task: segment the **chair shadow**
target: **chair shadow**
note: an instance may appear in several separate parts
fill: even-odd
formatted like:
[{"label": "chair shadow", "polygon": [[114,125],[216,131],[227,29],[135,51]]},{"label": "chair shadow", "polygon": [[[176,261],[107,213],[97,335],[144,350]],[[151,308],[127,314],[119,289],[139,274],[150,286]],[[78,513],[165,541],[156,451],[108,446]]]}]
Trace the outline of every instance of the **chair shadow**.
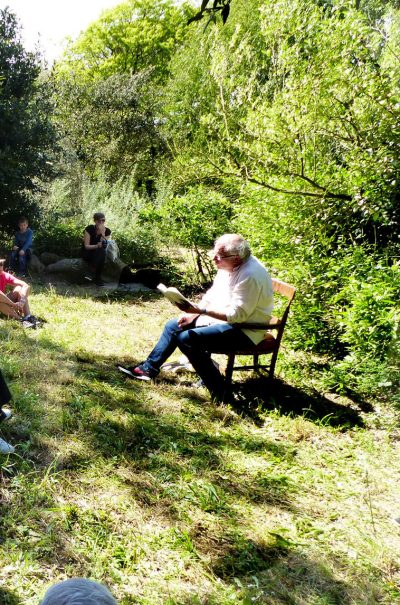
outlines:
[{"label": "chair shadow", "polygon": [[358,402],[346,397],[346,404],[328,397],[315,391],[310,392],[291,385],[278,378],[271,380],[263,378],[254,378],[242,383],[233,384],[237,399],[237,410],[256,420],[260,411],[277,410],[284,415],[305,416],[311,421],[344,430],[364,426],[364,421],[359,410],[365,410]]}]

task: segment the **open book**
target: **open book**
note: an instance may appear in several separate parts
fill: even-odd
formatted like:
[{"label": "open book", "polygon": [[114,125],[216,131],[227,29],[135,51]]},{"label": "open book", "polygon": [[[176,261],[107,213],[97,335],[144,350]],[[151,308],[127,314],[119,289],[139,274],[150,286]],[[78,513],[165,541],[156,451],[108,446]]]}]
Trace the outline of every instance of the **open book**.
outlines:
[{"label": "open book", "polygon": [[200,311],[198,305],[192,302],[188,299],[184,297],[178,289],[174,287],[167,287],[161,283],[156,287],[171,303],[177,306],[180,310],[185,312],[188,309],[192,307]]}]

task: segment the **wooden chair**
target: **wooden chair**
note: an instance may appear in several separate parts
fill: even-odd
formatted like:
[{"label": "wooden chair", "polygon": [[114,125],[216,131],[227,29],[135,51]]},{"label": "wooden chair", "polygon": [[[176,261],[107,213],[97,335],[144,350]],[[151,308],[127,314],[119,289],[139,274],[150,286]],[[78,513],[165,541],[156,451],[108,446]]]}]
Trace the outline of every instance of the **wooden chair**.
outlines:
[{"label": "wooden chair", "polygon": [[[225,392],[229,394],[232,381],[232,377],[233,371],[247,371],[251,370],[257,372],[261,370],[268,370],[269,379],[273,379],[275,367],[280,346],[292,301],[295,295],[296,289],[292,286],[276,279],[272,279],[274,293],[278,294],[287,299],[285,306],[280,314],[280,317],[273,316],[269,323],[241,323],[235,324],[241,328],[250,328],[265,329],[266,333],[264,339],[257,345],[250,346],[245,349],[238,349],[228,353],[223,353],[228,356],[228,360],[225,373]],[[239,355],[253,356],[253,364],[245,365],[235,365],[235,357]],[[259,363],[259,356],[272,354],[269,365]]]}]

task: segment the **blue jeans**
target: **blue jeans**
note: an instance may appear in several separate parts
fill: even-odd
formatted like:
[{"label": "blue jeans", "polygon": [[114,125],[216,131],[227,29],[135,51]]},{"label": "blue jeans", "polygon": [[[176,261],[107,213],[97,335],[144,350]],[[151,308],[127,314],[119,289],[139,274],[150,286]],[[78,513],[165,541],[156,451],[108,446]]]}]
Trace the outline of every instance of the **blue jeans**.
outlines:
[{"label": "blue jeans", "polygon": [[236,348],[249,346],[252,342],[240,329],[231,324],[225,323],[220,323],[202,327],[195,327],[195,322],[180,328],[176,318],[167,322],[158,342],[145,361],[140,367],[154,377],[159,373],[161,366],[178,347],[188,359],[214,398],[221,401],[224,397],[225,385],[224,378],[211,360],[211,352],[228,352]]},{"label": "blue jeans", "polygon": [[24,255],[19,255],[19,250],[12,251],[11,256],[11,264],[13,269],[22,273],[26,273],[27,267],[27,262],[29,261],[31,254],[31,250],[27,248]]}]

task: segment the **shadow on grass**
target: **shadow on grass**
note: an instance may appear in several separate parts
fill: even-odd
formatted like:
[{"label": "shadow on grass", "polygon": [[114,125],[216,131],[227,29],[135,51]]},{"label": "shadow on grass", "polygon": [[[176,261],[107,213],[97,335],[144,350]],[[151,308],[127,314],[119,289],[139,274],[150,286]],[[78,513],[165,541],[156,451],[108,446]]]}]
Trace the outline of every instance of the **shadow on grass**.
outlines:
[{"label": "shadow on grass", "polygon": [[[242,541],[238,547],[227,548],[226,556],[216,561],[212,568],[217,577],[228,585],[233,582],[236,590],[236,603],[258,603],[280,605],[294,605],[298,603],[326,603],[332,605],[349,605],[354,602],[354,592],[351,586],[343,582],[336,580],[324,565],[310,560],[293,548],[276,545],[262,545],[249,541]],[[174,601],[174,605],[198,605],[200,601],[198,595]],[[212,593],[201,597],[201,602],[210,605],[220,605],[220,598]]]},{"label": "shadow on grass", "polygon": [[[80,283],[71,283],[57,279],[53,281],[49,279],[48,281],[38,282],[34,284],[36,294],[49,292],[49,290],[61,297],[68,298],[78,298],[91,299],[100,302],[108,303],[113,302],[126,302],[130,304],[141,305],[150,302],[155,302],[162,299],[163,295],[157,290],[152,289],[134,290],[130,291],[122,288],[111,289],[107,288],[100,288],[84,280]],[[138,286],[143,285],[138,283]]]},{"label": "shadow on grass", "polygon": [[310,393],[289,384],[279,379],[255,378],[242,383],[236,383],[235,387],[238,394],[238,409],[245,415],[257,417],[260,410],[278,410],[281,415],[298,415],[307,417],[310,421],[332,427],[340,428],[344,430],[364,426],[364,422],[359,411],[350,406],[334,401],[316,392]]},{"label": "shadow on grass", "polygon": [[[103,407],[102,419],[91,413],[93,404],[89,398],[81,398],[75,391],[74,398],[64,406],[64,427],[67,432],[85,431],[84,438],[93,454],[111,459],[117,456],[122,456],[147,475],[146,490],[141,489],[142,480],[134,475],[123,481],[132,487],[132,494],[144,505],[161,498],[174,502],[173,491],[179,492],[178,485],[183,475],[190,476],[186,497],[202,509],[235,517],[234,507],[230,506],[220,494],[215,494],[214,487],[233,499],[246,498],[252,502],[272,503],[279,507],[290,508],[290,494],[295,488],[285,476],[258,471],[252,476],[241,476],[225,467],[223,452],[229,451],[252,455],[259,455],[273,463],[290,462],[295,454],[293,446],[276,442],[261,435],[247,435],[240,432],[232,434],[226,431],[214,434],[193,427],[193,407],[198,405],[196,401],[188,401],[187,408],[169,413],[159,414],[151,408],[142,393],[151,393],[151,386],[130,381],[117,373],[112,378],[112,386],[128,387],[127,392],[114,392],[113,400],[108,403],[109,412]],[[96,369],[86,361],[79,371],[81,391],[88,393],[95,379],[104,379],[105,370],[99,362]],[[81,468],[87,464],[82,457],[73,455],[62,461],[62,468]],[[209,405],[202,408],[200,413],[211,422],[218,418],[219,410]],[[239,427],[242,420],[231,412],[232,419]],[[169,515],[175,516],[173,504]],[[162,393],[168,395],[168,386]]]},{"label": "shadow on grass", "polygon": [[[233,584],[235,577],[243,583],[250,574],[267,574],[271,591],[283,590],[269,574],[274,569],[286,588],[288,579],[284,569],[293,553],[293,547],[280,537],[270,544],[255,543],[243,535],[248,524],[241,504],[260,503],[289,510],[295,487],[284,474],[273,474],[275,465],[288,466],[295,455],[294,446],[275,441],[260,432],[251,433],[242,426],[243,420],[229,410],[212,406],[193,391],[179,389],[166,382],[157,388],[127,380],[113,368],[113,360],[106,356],[75,354],[73,380],[63,383],[63,396],[59,402],[61,425],[49,430],[51,437],[60,437],[68,444],[57,463],[53,465],[56,448],[46,444],[46,411],[41,405],[36,408],[37,418],[29,418],[39,444],[29,454],[31,467],[18,465],[14,473],[24,475],[29,488],[30,476],[44,472],[51,477],[51,463],[59,481],[79,482],[80,470],[98,465],[97,472],[111,474],[123,486],[132,505],[141,506],[145,514],[163,517],[170,524],[181,523],[187,509],[212,520],[211,536],[194,535],[195,548],[211,559],[208,569],[223,581]],[[109,511],[87,511],[77,498],[63,507],[41,500],[35,484],[34,499],[30,510],[28,498],[22,502],[32,530],[39,534],[48,523],[48,511],[53,508],[54,525],[61,530],[56,537],[50,536],[36,556],[43,564],[61,567],[63,560],[90,572],[90,553],[82,564],[69,553],[67,531],[81,537],[96,531],[98,549],[107,548],[108,537],[112,535],[119,541]],[[325,421],[339,407],[329,401],[330,408],[323,409],[325,402],[276,380],[268,393],[262,385],[263,398],[253,389],[246,395],[247,383],[242,386],[243,403],[252,413],[253,408],[278,409],[283,413],[307,414],[311,420]],[[314,573],[321,589],[312,586],[316,598],[336,591],[334,579],[322,577],[323,569],[298,556],[291,569],[292,576],[301,582],[302,574]],[[265,466],[264,471],[248,469],[241,474],[228,458],[243,458],[244,454],[258,458]],[[67,350],[53,342],[42,339],[41,345],[58,353],[60,362],[74,357]],[[331,603],[348,603],[347,595],[344,591],[341,598]],[[218,425],[218,430],[208,433],[207,424]],[[287,603],[295,602],[287,589]],[[23,536],[16,540],[23,551]],[[169,395],[173,394],[173,405],[169,406]],[[5,524],[4,533],[13,533]],[[243,532],[234,531],[233,527],[241,527]],[[36,411],[33,404],[28,417]],[[82,448],[72,449],[78,441]],[[297,588],[293,580],[292,592]]]},{"label": "shadow on grass", "polygon": [[22,602],[20,598],[13,592],[3,587],[0,587],[0,601],[1,605],[22,605]]}]

